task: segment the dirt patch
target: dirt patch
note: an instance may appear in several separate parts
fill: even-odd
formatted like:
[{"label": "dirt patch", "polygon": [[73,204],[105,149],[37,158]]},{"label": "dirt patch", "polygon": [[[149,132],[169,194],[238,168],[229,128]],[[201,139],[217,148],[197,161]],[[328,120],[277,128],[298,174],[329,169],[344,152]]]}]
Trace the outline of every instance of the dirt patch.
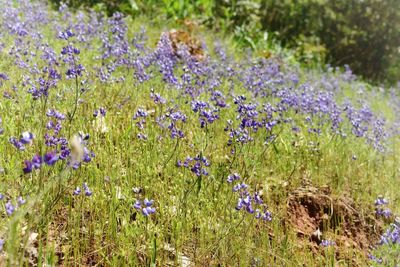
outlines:
[{"label": "dirt patch", "polygon": [[289,221],[295,229],[300,237],[307,238],[317,245],[328,236],[336,243],[336,246],[346,248],[352,248],[366,252],[377,243],[379,237],[383,230],[381,221],[377,220],[374,216],[373,211],[369,210],[367,211],[354,203],[352,199],[348,197],[337,197],[332,195],[328,187],[319,188],[308,186],[297,189],[289,194],[287,205],[287,217]]},{"label": "dirt patch", "polygon": [[205,55],[204,50],[201,44],[200,40],[193,36],[193,35],[190,31],[172,29],[168,33],[169,39],[171,40],[172,46],[173,49],[175,54],[177,54],[179,46],[183,46],[182,45],[186,46],[190,55],[198,61],[204,61],[205,59]]}]

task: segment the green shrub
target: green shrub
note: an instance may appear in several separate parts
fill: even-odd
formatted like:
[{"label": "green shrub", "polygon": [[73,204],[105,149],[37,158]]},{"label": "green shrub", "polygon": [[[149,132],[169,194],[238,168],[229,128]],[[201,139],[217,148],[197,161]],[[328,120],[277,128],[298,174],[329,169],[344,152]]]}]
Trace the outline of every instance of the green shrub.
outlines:
[{"label": "green shrub", "polygon": [[338,65],[348,64],[354,72],[370,79],[379,80],[385,78],[392,80],[400,79],[399,71],[389,71],[399,56],[398,49],[400,45],[400,31],[398,31],[400,18],[400,13],[397,0],[338,0],[334,1],[326,0],[290,0],[280,1],[262,0],[260,16],[263,29],[274,32],[279,32],[279,38],[284,44],[296,47],[303,36],[311,37],[315,35],[327,50],[328,61]]}]

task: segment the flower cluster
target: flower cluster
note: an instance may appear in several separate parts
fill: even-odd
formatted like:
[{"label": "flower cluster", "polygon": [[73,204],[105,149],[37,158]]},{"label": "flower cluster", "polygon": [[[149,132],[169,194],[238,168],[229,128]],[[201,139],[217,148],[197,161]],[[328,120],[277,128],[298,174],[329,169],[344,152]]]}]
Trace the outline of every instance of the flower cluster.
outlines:
[{"label": "flower cluster", "polygon": [[[232,191],[238,194],[239,196],[237,204],[235,208],[237,211],[244,210],[250,214],[254,214],[255,218],[270,222],[272,219],[272,212],[268,211],[267,207],[264,203],[259,193],[250,194],[249,190],[249,186],[244,182],[239,182],[241,178],[239,174],[235,173],[228,176],[227,182],[231,184],[237,181],[238,183],[232,186]],[[256,210],[253,208],[257,206]]]},{"label": "flower cluster", "polygon": [[193,100],[191,105],[194,112],[199,114],[199,117],[200,127],[203,128],[210,124],[211,124],[218,119],[219,119],[219,111],[218,109],[213,107],[208,103],[203,101],[195,100],[194,102]]},{"label": "flower cluster", "polygon": [[381,236],[380,241],[380,245],[396,245],[394,244],[400,245],[400,223],[394,223],[390,225],[390,226]]},{"label": "flower cluster", "polygon": [[147,217],[148,216],[155,213],[156,211],[157,210],[153,207],[154,201],[155,200],[150,199],[149,201],[146,197],[143,201],[143,202],[139,200],[135,201],[133,207],[138,210],[141,210],[143,215]]},{"label": "flower cluster", "polygon": [[[20,196],[16,199],[16,204],[13,204],[13,201],[9,200],[4,204],[5,210],[7,215],[10,216],[14,213],[17,208],[25,204],[26,202],[27,201]],[[2,194],[0,194],[0,201],[4,199],[4,195]]]},{"label": "flower cluster", "polygon": [[133,120],[137,120],[136,125],[140,130],[144,129],[144,126],[146,122],[146,118],[148,117],[149,113],[145,110],[141,108],[139,108],[136,112],[132,118]]},{"label": "flower cluster", "polygon": [[99,114],[103,117],[107,116],[106,115],[106,109],[104,107],[100,107],[100,108],[95,110],[93,113],[93,117],[94,117],[96,118]]},{"label": "flower cluster", "polygon": [[33,140],[35,137],[33,133],[27,131],[22,133],[20,138],[18,139],[14,137],[10,137],[9,141],[13,146],[19,150],[25,150],[25,145],[31,145],[33,142]]},{"label": "flower cluster", "polygon": [[183,162],[180,160],[177,161],[177,167],[182,167],[187,168],[197,176],[208,176],[208,170],[205,168],[210,166],[210,163],[206,157],[200,155],[192,158],[193,157],[188,156]]},{"label": "flower cluster", "polygon": [[182,111],[172,108],[168,108],[165,114],[160,116],[156,119],[157,121],[158,126],[162,129],[166,129],[170,132],[169,133],[171,139],[180,138],[184,138],[185,135],[182,129],[181,130],[181,125],[187,121],[187,117]]},{"label": "flower cluster", "polygon": [[150,98],[153,99],[154,103],[157,104],[166,104],[167,100],[158,93],[154,93],[153,89],[150,94]]},{"label": "flower cluster", "polygon": [[[90,197],[93,193],[88,186],[86,182],[85,181],[82,185],[82,187],[85,192],[85,196]],[[73,195],[80,195],[81,193],[81,189],[78,185],[74,191],[73,190]]]},{"label": "flower cluster", "polygon": [[376,211],[376,215],[379,216],[383,216],[386,218],[390,218],[392,214],[391,210],[389,208],[385,208],[385,207],[389,202],[382,196],[378,196],[378,197],[375,201]]},{"label": "flower cluster", "polygon": [[324,240],[326,239],[322,240],[320,244],[319,245],[323,247],[330,247],[335,245],[336,243],[334,241],[330,240]]}]

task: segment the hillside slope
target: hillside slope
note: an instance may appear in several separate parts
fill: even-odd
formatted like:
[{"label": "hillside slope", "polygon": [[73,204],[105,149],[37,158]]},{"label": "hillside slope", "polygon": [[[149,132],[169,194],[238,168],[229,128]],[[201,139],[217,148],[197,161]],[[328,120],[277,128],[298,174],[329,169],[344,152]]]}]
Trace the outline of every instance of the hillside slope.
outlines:
[{"label": "hillside slope", "polygon": [[0,230],[2,248],[1,261],[12,265],[157,266],[362,266],[381,263],[392,266],[399,264],[400,226],[392,223],[400,212],[399,138],[400,100],[398,88],[376,88],[357,80],[350,70],[343,72],[329,68],[324,71],[302,69],[276,50],[267,58],[247,52],[236,51],[224,40],[218,41],[213,33],[186,29],[173,30],[166,24],[140,21],[117,14],[109,18],[94,12],[71,13],[64,5],[57,13],[41,2],[18,1],[17,3],[0,0],[0,89],[2,93],[0,104],[0,188],[3,218]]}]

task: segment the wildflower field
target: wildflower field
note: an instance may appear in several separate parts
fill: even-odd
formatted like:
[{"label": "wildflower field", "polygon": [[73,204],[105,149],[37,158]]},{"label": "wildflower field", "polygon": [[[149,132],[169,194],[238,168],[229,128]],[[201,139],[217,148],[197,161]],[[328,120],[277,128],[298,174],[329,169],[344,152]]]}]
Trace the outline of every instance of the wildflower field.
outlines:
[{"label": "wildflower field", "polygon": [[43,1],[0,1],[0,266],[400,266],[400,199],[400,87],[380,88],[362,82],[349,70],[330,67],[308,70],[300,67],[289,54],[278,49],[269,56],[235,48],[228,39],[214,33],[161,21],[147,21],[145,17],[133,18],[117,13],[109,17],[91,10],[74,12],[62,4],[59,10],[53,10]]}]

